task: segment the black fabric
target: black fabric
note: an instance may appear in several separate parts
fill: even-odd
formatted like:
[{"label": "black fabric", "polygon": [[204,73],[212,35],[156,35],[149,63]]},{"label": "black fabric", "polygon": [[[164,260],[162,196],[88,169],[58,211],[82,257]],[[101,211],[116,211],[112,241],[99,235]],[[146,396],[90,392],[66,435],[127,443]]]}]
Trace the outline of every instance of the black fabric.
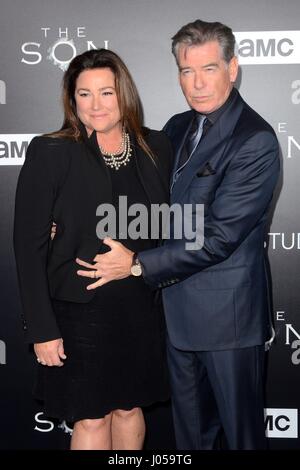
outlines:
[{"label": "black fabric", "polygon": [[[23,311],[23,327],[27,343],[50,341],[61,336],[51,304],[51,299],[82,303],[90,302],[96,293],[86,289],[89,279],[77,276],[76,256],[90,263],[96,254],[103,250],[103,244],[96,234],[96,225],[100,221],[96,211],[99,205],[105,203],[112,203],[112,183],[109,171],[101,157],[97,143],[96,132],[89,137],[83,135],[83,141],[78,142],[68,139],[61,139],[42,136],[34,138],[28,148],[25,161],[20,173],[17,188],[14,233],[14,245]],[[155,157],[155,165],[148,155],[132,140],[136,162],[136,171],[149,201],[153,204],[167,203],[169,199],[168,187],[172,163],[172,152],[169,140],[162,132],[145,129],[145,138]],[[57,232],[53,241],[49,240],[53,220],[57,223]]]},{"label": "black fabric", "polygon": [[[87,304],[81,304],[56,300],[53,305],[58,325],[63,337],[67,358],[62,368],[51,368],[40,366],[35,393],[36,397],[44,401],[45,413],[49,416],[75,421],[86,418],[100,418],[114,409],[130,409],[137,406],[146,406],[158,401],[165,401],[169,395],[165,353],[165,330],[161,303],[145,283],[142,277],[130,277],[123,280],[115,281],[97,289],[94,298]],[[114,207],[118,209],[120,195],[127,196],[127,204],[142,203],[150,210],[150,203],[138,175],[134,154],[129,164],[117,170],[109,169],[112,186],[112,200]],[[157,240],[145,239],[126,239],[120,241],[131,250],[139,251],[157,246]],[[132,221],[133,217],[128,217],[128,224]],[[150,232],[151,220],[147,222]]]}]

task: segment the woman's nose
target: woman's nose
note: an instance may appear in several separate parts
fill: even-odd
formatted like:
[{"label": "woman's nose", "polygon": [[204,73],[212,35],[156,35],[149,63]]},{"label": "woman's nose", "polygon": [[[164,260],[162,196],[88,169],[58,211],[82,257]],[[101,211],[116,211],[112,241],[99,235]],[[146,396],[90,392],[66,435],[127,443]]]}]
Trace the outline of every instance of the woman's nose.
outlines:
[{"label": "woman's nose", "polygon": [[96,96],[94,96],[92,102],[92,107],[95,111],[96,110],[100,108],[100,97]]}]

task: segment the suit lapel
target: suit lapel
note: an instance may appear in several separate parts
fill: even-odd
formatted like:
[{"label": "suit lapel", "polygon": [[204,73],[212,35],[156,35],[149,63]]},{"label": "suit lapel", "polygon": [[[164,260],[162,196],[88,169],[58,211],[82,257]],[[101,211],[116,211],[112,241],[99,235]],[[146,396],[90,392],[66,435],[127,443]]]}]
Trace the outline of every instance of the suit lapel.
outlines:
[{"label": "suit lapel", "polygon": [[[236,97],[230,105],[200,142],[190,161],[188,162],[174,186],[171,198],[171,202],[178,201],[186,190],[194,176],[197,172],[203,168],[208,161],[214,167],[219,159],[221,158],[228,143],[243,108],[243,101],[238,92]],[[188,127],[180,144],[180,149],[182,149],[186,135],[188,131],[189,127]]]},{"label": "suit lapel", "polygon": [[[173,173],[177,170],[181,154],[186,139],[191,127],[193,120],[194,116],[194,112],[190,111],[184,118],[182,123],[176,129],[176,133],[171,136],[173,147],[175,154],[174,162]],[[173,179],[173,174],[172,177]]]},{"label": "suit lapel", "polygon": [[158,166],[156,166],[149,156],[138,146],[134,140],[134,156],[136,163],[138,175],[146,193],[149,200],[151,204],[160,204],[164,201],[168,201],[169,197],[169,191],[165,181],[164,181]]}]

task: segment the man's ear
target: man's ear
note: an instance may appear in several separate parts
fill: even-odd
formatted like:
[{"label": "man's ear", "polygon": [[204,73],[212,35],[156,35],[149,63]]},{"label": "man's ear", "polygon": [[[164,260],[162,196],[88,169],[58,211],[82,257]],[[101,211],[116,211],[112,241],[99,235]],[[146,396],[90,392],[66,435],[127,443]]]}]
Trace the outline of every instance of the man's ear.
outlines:
[{"label": "man's ear", "polygon": [[229,64],[229,70],[230,80],[233,84],[235,82],[238,74],[239,65],[238,63],[238,59],[235,55],[230,61]]}]

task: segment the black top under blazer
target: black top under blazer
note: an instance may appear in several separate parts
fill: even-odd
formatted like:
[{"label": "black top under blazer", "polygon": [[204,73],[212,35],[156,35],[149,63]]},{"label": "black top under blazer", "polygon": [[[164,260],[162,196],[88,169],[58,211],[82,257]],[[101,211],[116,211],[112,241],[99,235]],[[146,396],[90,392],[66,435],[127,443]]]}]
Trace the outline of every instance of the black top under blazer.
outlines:
[{"label": "black top under blazer", "polygon": [[[82,141],[41,136],[33,139],[28,148],[24,165],[21,170],[17,186],[14,231],[14,245],[23,311],[23,326],[27,342],[34,343],[53,340],[61,336],[51,304],[51,298],[81,303],[88,303],[95,294],[95,290],[85,290],[91,279],[77,276],[78,265],[75,260],[78,257],[91,262],[97,253],[101,252],[102,241],[96,237],[96,226],[99,219],[96,215],[96,210],[99,204],[112,202],[112,189],[109,171],[100,155],[95,130],[89,139],[84,131]],[[172,166],[172,150],[168,139],[163,132],[144,129],[146,141],[155,156],[155,163],[137,144],[134,138],[131,139],[139,178],[151,203],[158,204],[169,202],[169,179]],[[53,220],[57,225],[57,232],[53,241],[49,240]]]}]

